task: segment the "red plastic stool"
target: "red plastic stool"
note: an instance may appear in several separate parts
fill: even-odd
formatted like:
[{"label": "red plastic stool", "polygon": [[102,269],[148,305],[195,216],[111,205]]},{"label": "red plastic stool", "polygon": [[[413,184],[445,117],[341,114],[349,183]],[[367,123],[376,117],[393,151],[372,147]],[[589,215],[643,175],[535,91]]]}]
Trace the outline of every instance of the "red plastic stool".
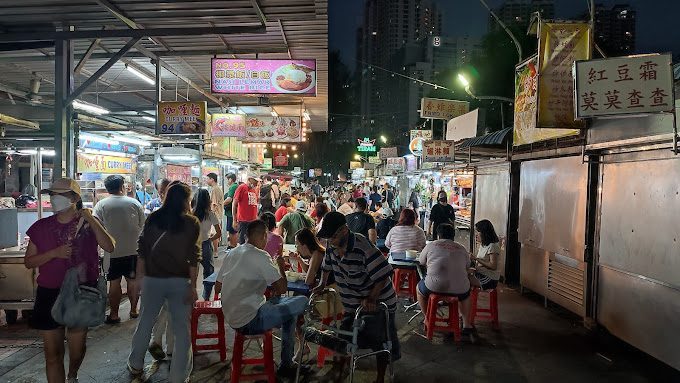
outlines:
[{"label": "red plastic stool", "polygon": [[[459,319],[458,300],[455,296],[433,293],[429,294],[427,310],[425,318],[425,324],[426,336],[428,340],[432,339],[434,331],[453,333],[456,341],[460,341],[461,337],[461,331]],[[444,302],[448,307],[448,316],[444,317],[439,317],[438,314],[439,302]]]},{"label": "red plastic stool", "polygon": [[[324,367],[326,358],[333,355],[334,352],[324,347],[319,346],[317,354],[317,367],[321,369]],[[322,324],[327,325],[327,326],[331,324],[333,320],[333,317],[327,317],[322,319]],[[341,320],[344,314],[338,314],[335,320]]]},{"label": "red plastic stool", "polygon": [[[274,362],[273,357],[273,346],[272,333],[271,330],[259,335],[243,335],[237,331],[235,336],[231,372],[231,383],[237,383],[243,379],[250,380],[262,380],[266,379],[269,383],[275,383],[276,379]],[[246,339],[255,339],[257,338],[263,338],[263,353],[261,358],[244,358],[244,343]],[[253,373],[249,374],[242,374],[242,368],[247,365],[264,365],[264,372]]]},{"label": "red plastic stool", "polygon": [[[394,273],[393,282],[393,286],[397,296],[401,295],[405,295],[414,300],[417,300],[416,290],[416,286],[418,282],[418,277],[417,270],[410,268],[395,268]],[[404,282],[408,283],[404,286]]]},{"label": "red plastic stool", "polygon": [[[493,329],[498,330],[499,328],[498,303],[498,293],[496,289],[493,289],[485,291],[478,288],[474,288],[471,294],[472,302],[470,316],[470,322],[473,327],[476,319],[481,319],[491,321]],[[478,297],[479,293],[485,293],[489,294],[489,305],[485,308],[478,307]]]},{"label": "red plastic stool", "polygon": [[[220,360],[225,362],[227,349],[226,342],[226,337],[224,321],[224,316],[221,305],[221,301],[217,300],[213,301],[201,301],[194,304],[191,317],[191,335],[193,352],[209,350],[218,350],[220,353]],[[201,315],[215,315],[217,318],[217,333],[198,333],[198,323]],[[218,343],[203,345],[197,344],[197,339],[216,339]]]}]

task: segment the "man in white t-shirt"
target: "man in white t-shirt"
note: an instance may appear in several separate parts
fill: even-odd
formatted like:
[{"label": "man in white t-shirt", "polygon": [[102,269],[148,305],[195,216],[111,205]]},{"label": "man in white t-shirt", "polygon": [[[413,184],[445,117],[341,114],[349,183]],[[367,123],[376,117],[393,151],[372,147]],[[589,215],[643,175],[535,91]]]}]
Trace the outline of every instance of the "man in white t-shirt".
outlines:
[{"label": "man in white t-shirt", "polygon": [[[224,260],[217,278],[216,289],[221,289],[221,300],[226,322],[237,331],[245,335],[261,334],[273,328],[281,327],[281,362],[276,374],[282,377],[291,378],[295,376],[297,366],[293,361],[295,342],[295,328],[298,317],[303,313],[307,305],[307,298],[303,296],[285,297],[278,297],[287,292],[287,281],[284,269],[283,257],[276,258],[277,265],[273,264],[270,256],[264,249],[267,243],[267,227],[264,221],[256,220],[249,223],[247,229],[247,242],[231,250]],[[276,297],[267,301],[263,294],[270,285]],[[301,371],[308,372],[310,367],[301,366]]]},{"label": "man in white t-shirt", "polygon": [[105,264],[108,263],[107,279],[110,283],[109,292],[110,313],[106,319],[106,324],[115,324],[120,322],[119,308],[122,295],[121,280],[124,276],[127,283],[128,296],[131,306],[130,317],[135,319],[138,315],[137,305],[139,300],[138,287],[135,278],[137,258],[137,240],[144,226],[145,218],[144,209],[138,200],[126,196],[124,190],[125,179],[119,175],[113,175],[106,178],[104,184],[110,196],[98,202],[94,207],[93,214],[101,221],[103,225],[116,241],[116,245],[113,253],[105,253]]}]

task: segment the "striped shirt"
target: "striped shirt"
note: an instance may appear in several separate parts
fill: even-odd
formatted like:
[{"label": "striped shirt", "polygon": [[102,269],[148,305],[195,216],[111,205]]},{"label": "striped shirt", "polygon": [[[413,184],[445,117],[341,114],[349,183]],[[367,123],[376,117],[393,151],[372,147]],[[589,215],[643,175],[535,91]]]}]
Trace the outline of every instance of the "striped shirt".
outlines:
[{"label": "striped shirt", "polygon": [[382,284],[382,289],[377,300],[386,304],[390,311],[395,311],[397,302],[395,292],[391,282],[392,268],[379,250],[365,237],[359,234],[350,233],[348,238],[347,251],[343,257],[339,257],[334,250],[329,246],[326,252],[322,266],[323,271],[333,273],[341,298],[344,307],[347,312],[353,312],[360,306],[363,299],[367,298],[372,288],[377,284]]},{"label": "striped shirt", "polygon": [[407,250],[415,250],[420,251],[426,246],[426,237],[424,231],[418,226],[411,226],[399,225],[392,228],[387,235],[385,244],[387,248],[389,248],[391,252],[401,252]]}]

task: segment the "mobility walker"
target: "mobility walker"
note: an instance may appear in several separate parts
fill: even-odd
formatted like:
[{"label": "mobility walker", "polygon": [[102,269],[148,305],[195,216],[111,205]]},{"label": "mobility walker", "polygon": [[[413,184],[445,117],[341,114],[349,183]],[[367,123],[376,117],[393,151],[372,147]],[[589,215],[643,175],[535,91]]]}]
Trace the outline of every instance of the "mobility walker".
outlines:
[{"label": "mobility walker", "polygon": [[[349,383],[353,382],[357,361],[364,358],[385,353],[389,358],[389,379],[393,382],[393,365],[391,356],[392,342],[390,337],[388,308],[385,303],[380,302],[378,310],[383,311],[385,318],[385,341],[382,349],[375,351],[362,351],[359,346],[359,334],[366,324],[365,318],[371,314],[361,315],[362,307],[358,308],[355,313],[351,331],[344,330],[332,325],[327,325],[321,322],[319,317],[314,314],[314,307],[316,303],[325,302],[318,295],[312,294],[309,299],[308,307],[304,314],[305,320],[303,331],[302,350],[308,342],[327,348],[339,355],[350,357],[350,370]],[[300,375],[300,367],[303,356],[301,351],[298,360],[298,369],[296,373],[295,383],[299,383]],[[319,295],[330,296],[323,293]]]}]

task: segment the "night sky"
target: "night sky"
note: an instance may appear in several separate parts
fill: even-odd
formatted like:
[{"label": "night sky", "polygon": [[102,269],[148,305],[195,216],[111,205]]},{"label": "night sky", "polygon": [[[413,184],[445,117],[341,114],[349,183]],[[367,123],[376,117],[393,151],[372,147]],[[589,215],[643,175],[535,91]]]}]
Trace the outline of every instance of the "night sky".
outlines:
[{"label": "night sky", "polygon": [[[680,12],[680,0],[601,0],[595,2],[610,7],[616,4],[628,4],[634,7],[637,13],[636,47],[637,53],[667,52],[672,51],[676,57],[680,52],[680,28],[677,28],[677,16]],[[356,30],[361,25],[364,0],[329,0],[329,50],[340,50],[343,60],[350,68],[354,68],[356,55]],[[475,36],[480,37],[486,33],[489,14],[478,0],[439,0],[438,3],[443,15],[444,36]],[[578,16],[587,11],[587,0],[555,0],[555,18],[566,19]],[[504,0],[486,0],[492,8],[497,8]]]}]

